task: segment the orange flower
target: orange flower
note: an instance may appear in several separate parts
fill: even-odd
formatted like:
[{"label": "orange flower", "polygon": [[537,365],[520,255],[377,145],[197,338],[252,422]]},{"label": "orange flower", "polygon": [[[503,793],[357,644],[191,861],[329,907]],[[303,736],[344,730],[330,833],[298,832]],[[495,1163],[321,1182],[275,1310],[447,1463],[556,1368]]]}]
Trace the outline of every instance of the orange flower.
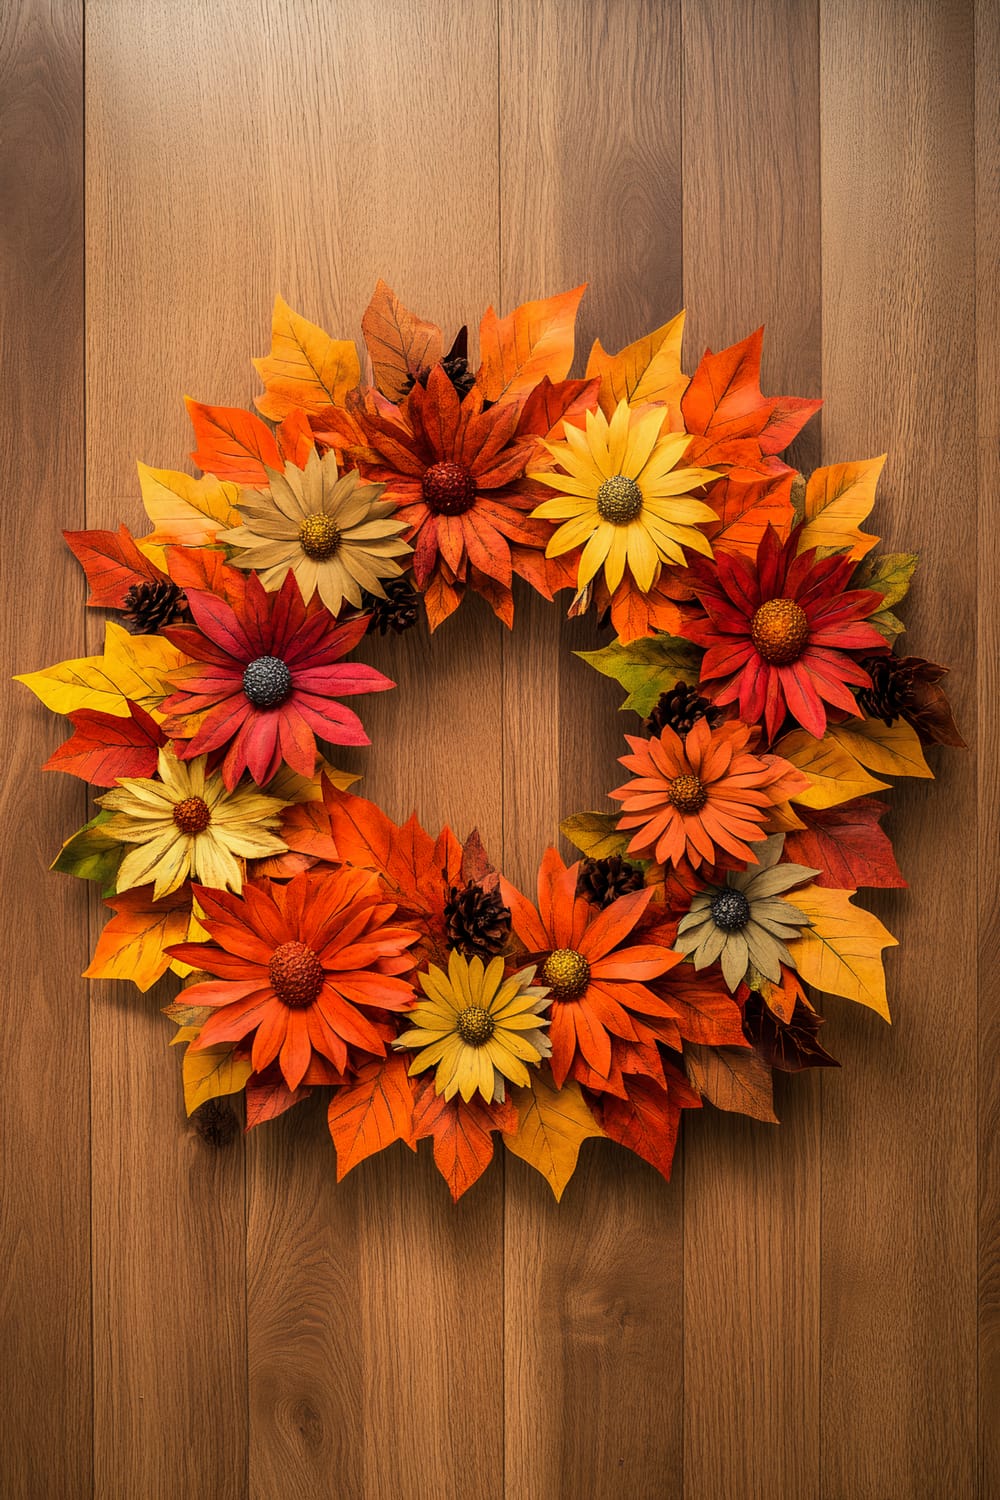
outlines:
[{"label": "orange flower", "polygon": [[772,807],[806,785],[805,779],[790,763],[774,755],[757,756],[746,751],[753,729],[735,720],[711,730],[705,718],[697,720],[683,741],[669,726],[648,740],[625,736],[634,753],[621,757],[619,762],[634,773],[634,779],[609,794],[623,804],[617,827],[634,831],[627,853],[644,853],[662,863],[678,864],[686,857],[693,868],[717,863],[720,851],[741,861],[757,862],[751,845],[764,839],[769,833]]}]

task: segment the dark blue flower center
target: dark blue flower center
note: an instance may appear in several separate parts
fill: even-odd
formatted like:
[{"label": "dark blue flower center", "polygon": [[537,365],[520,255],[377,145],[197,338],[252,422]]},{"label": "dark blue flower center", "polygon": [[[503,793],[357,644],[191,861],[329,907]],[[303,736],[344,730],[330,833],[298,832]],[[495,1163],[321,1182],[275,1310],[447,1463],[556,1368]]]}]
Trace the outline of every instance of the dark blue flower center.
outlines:
[{"label": "dark blue flower center", "polygon": [[750,920],[750,905],[745,895],[736,889],[725,889],[717,894],[712,901],[710,911],[712,919],[717,927],[726,932],[736,932],[742,930]]},{"label": "dark blue flower center", "polygon": [[262,656],[249,663],[243,673],[243,689],[246,696],[256,707],[269,708],[282,704],[292,690],[292,675],[287,665],[281,659],[271,656]]}]

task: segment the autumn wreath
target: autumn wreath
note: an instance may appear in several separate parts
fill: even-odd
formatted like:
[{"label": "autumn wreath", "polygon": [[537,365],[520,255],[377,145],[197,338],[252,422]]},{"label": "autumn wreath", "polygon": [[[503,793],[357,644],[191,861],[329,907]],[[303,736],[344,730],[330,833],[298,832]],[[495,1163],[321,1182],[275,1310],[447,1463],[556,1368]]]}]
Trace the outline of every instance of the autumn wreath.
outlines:
[{"label": "autumn wreath", "polygon": [[[456,1199],[489,1165],[496,1135],[562,1193],[586,1136],[611,1137],[669,1175],[681,1111],[704,1101],[772,1120],[771,1071],[831,1065],[808,987],[888,1012],[880,951],[894,941],[875,915],[853,904],[856,888],[904,885],[881,821],[888,776],[930,776],[921,744],[962,744],[939,682],[945,668],[894,651],[915,556],[880,554],[861,526],[872,507],[883,458],[797,473],[779,457],[820,402],[760,394],[761,332],[681,373],[681,317],[613,356],[594,344],[583,379],[569,379],[580,289],[481,320],[479,370],[469,367],[464,329],[451,346],[380,283],[363,319],[367,375],[352,342],[334,340],[278,300],[258,413],[188,402],[201,477],[138,466],[150,535],[93,530],[65,534],[91,585],[90,605],[110,610],[103,653],[21,677],[73,730],[46,765],[104,788],[97,815],[65,844],[53,867],[97,882],[112,912],[86,975],[150,986],[171,968],[186,984],[165,1012],[178,1027],[188,1111],[243,1091],[249,1129],[325,1089],[339,1175],[396,1140],[433,1139],[434,1156]],[[369,743],[347,698],[393,687],[383,674],[351,657],[367,632],[441,626],[471,587],[511,626],[514,574],[547,597],[571,589],[570,613],[594,609],[615,631],[610,644],[582,656],[625,686],[636,721],[610,795],[616,808],[567,817],[561,830],[585,857],[567,866],[554,847],[542,856],[536,895],[520,892],[492,867],[478,837],[395,824],[326,760],[327,747]]]}]

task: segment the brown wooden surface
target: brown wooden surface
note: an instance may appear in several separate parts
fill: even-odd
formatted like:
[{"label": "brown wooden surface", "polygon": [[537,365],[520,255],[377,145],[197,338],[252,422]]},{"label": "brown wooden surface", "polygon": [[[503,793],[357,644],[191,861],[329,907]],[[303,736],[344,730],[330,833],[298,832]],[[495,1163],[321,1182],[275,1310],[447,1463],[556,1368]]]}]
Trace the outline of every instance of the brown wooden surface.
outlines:
[{"label": "brown wooden surface", "polygon": [[[937,757],[939,780],[897,794],[892,830],[912,889],[871,901],[901,941],[888,963],[895,1024],[831,1001],[825,1038],[845,1069],[780,1090],[778,1128],[711,1114],[688,1122],[671,1185],[625,1154],[591,1141],[560,1207],[523,1163],[508,1157],[454,1209],[427,1155],[395,1148],[336,1187],[333,1152],[313,1103],[218,1152],[188,1128],[161,998],[79,980],[99,918],[82,886],[44,870],[87,809],[81,787],[35,771],[62,728],[19,687],[11,690],[3,799],[5,923],[0,1436],[0,1493],[15,1500],[417,1500],[617,1500],[987,1500],[1000,1491],[1000,1264],[998,1154],[996,654],[997,298],[1000,39],[996,8],[980,0],[605,0],[357,0],[351,7],[308,0],[89,0],[19,0],[0,18],[3,316],[7,498],[1,512],[7,673],[94,650],[100,637],[58,529],[139,519],[134,460],[180,468],[191,444],[180,396],[247,405],[275,291],[330,330],[353,335],[377,275],[444,326],[588,279],[580,336],[614,349],[688,305],[687,362],[767,322],[765,389],[827,398],[797,453],[803,465],[889,451],[877,528],[891,545],[923,552],[908,647],[949,663],[962,724],[976,752]],[[561,814],[600,803],[622,744],[616,692],[570,654],[597,637],[522,590],[513,636],[475,606],[441,629],[371,649],[401,689],[371,703],[365,789],[395,815],[480,829],[513,878],[527,881]]]}]

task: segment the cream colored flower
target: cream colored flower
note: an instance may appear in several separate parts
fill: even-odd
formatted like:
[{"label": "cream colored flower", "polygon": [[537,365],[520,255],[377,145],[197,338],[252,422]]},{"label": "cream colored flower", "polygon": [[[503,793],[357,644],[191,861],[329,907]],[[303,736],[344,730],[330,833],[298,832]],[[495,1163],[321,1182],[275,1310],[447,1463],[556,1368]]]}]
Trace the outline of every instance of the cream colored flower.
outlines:
[{"label": "cream colored flower", "polygon": [[182,763],[168,746],[159,751],[158,779],[121,778],[116,788],[96,800],[112,817],[100,826],[103,833],[133,848],[124,857],[117,876],[118,892],[153,883],[155,900],[177,889],[188,877],[213,888],[241,892],[243,876],[242,860],[279,854],[288,847],[277,834],[280,812],[288,803],[262,794],[251,784],[227,791],[220,773],[206,774],[206,756]]},{"label": "cream colored flower", "polygon": [[303,470],[290,463],[281,474],[268,468],[268,490],[242,489],[237,507],[245,524],[218,533],[219,540],[240,551],[230,560],[239,568],[257,571],[269,592],[279,588],[291,568],[306,603],[317,592],[331,613],[338,616],[345,602],[360,607],[362,590],[384,598],[383,579],[400,577],[404,569],[395,561],[413,550],[400,538],[408,523],[397,518],[394,503],[380,499],[385,485],[364,483],[355,469],[339,477],[335,453],[330,450],[322,460],[314,449]]}]

